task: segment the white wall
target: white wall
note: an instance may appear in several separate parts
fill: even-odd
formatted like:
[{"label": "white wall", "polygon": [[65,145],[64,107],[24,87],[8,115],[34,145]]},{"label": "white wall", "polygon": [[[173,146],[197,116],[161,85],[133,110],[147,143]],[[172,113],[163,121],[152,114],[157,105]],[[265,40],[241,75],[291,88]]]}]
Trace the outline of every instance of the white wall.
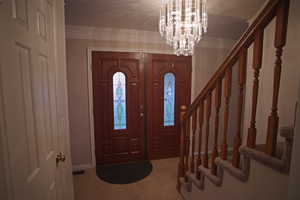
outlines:
[{"label": "white wall", "polygon": [[[300,166],[300,155],[299,157],[300,151],[300,135],[298,134],[300,131],[300,106],[297,106],[297,113],[296,118],[297,118],[295,126],[294,138],[293,151],[292,149],[293,154],[291,164],[291,168],[289,180],[289,186],[288,199],[291,200],[295,200],[300,199],[300,193],[299,189],[300,181],[300,172],[299,174]],[[300,83],[299,81],[298,98],[298,102],[300,102]]]},{"label": "white wall", "polygon": [[[6,188],[7,190],[6,185],[6,178],[7,177],[3,176],[2,177],[0,180],[0,199],[4,199],[4,195],[8,194],[7,193]],[[6,172],[4,168],[4,156],[2,155],[5,155],[3,151],[3,148],[0,148],[0,169],[3,174],[7,173]],[[1,136],[0,139],[0,143],[1,145],[5,143],[3,142]],[[0,127],[0,131],[2,131],[2,127]],[[0,113],[1,111],[1,105],[0,107]],[[2,120],[1,117],[0,115],[0,120]],[[1,104],[1,100],[0,102]]]},{"label": "white wall", "polygon": [[[69,26],[67,29],[67,58],[68,78],[69,100],[70,123],[71,141],[72,160],[75,168],[90,167],[92,162],[91,145],[92,147],[89,105],[88,80],[87,53],[87,48],[92,47],[99,49],[129,51],[135,51],[165,53],[171,54],[173,52],[157,32],[117,29],[101,28],[83,27]],[[192,98],[197,95],[209,79],[232,45],[234,41],[217,38],[204,38],[200,43],[193,59]]]},{"label": "white wall", "polygon": [[[297,80],[298,82],[298,90],[295,84],[294,88],[298,91],[298,103],[297,110],[295,127],[294,136],[294,140],[292,156],[290,176],[289,183],[289,187],[288,200],[296,200],[300,199],[300,193],[299,189],[300,181],[300,172],[299,174],[300,168],[300,134],[299,136],[300,128],[300,104],[299,106],[300,98],[300,87],[299,76]],[[300,2],[297,0],[292,0],[290,10],[290,21],[289,25],[291,28],[288,35],[291,38],[289,39],[291,46],[291,52],[293,49],[294,53],[291,57],[295,60],[295,67],[300,68],[300,60],[299,56],[300,48],[300,38],[299,40],[300,32],[300,25],[299,21],[300,15],[299,10],[300,12]]]}]

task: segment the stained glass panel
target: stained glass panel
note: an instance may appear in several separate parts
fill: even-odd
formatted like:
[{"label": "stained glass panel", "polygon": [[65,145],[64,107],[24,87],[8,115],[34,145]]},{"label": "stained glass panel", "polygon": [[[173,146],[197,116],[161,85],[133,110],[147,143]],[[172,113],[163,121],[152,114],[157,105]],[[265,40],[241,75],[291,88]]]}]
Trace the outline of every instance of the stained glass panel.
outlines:
[{"label": "stained glass panel", "polygon": [[164,126],[174,126],[175,124],[175,77],[173,73],[166,73],[164,76]]},{"label": "stained glass panel", "polygon": [[120,72],[116,72],[113,76],[113,102],[114,122],[114,129],[117,130],[126,129],[126,78],[124,73]]}]

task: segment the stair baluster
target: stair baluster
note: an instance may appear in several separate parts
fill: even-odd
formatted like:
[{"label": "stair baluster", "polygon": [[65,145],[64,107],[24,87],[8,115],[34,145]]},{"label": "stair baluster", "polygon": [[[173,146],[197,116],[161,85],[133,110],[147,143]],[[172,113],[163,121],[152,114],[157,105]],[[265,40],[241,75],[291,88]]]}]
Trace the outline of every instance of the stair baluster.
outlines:
[{"label": "stair baluster", "polygon": [[218,147],[218,141],[219,123],[219,115],[221,104],[222,86],[222,79],[221,77],[217,83],[215,91],[215,121],[214,145],[211,162],[212,162],[211,166],[211,173],[214,175],[218,174],[217,173],[217,167],[214,161],[219,156]]},{"label": "stair baluster", "polygon": [[225,76],[224,93],[225,99],[225,103],[224,120],[224,124],[223,137],[223,141],[221,151],[221,157],[223,160],[227,160],[227,153],[228,149],[227,138],[228,129],[229,117],[229,106],[231,94],[232,80],[232,68],[230,68],[226,71]]},{"label": "stair baluster", "polygon": [[193,113],[192,120],[192,145],[191,160],[191,172],[194,173],[195,171],[195,137],[197,125],[197,110]]},{"label": "stair baluster", "polygon": [[177,189],[180,193],[180,189],[181,185],[180,182],[180,178],[185,176],[185,171],[184,166],[185,168],[184,161],[185,143],[185,125],[184,116],[186,112],[187,108],[187,107],[183,105],[183,106],[180,107],[181,112],[180,113],[180,117],[181,125],[180,130],[181,128],[180,146],[180,157],[178,167],[177,187]]},{"label": "stair baluster", "polygon": [[282,61],[281,57],[282,57],[283,48],[286,44],[287,32],[288,17],[289,11],[289,1],[285,2],[282,1],[279,6],[277,10],[276,26],[275,35],[276,58],[275,66],[274,70],[273,91],[272,110],[268,120],[267,140],[266,149],[266,153],[272,156],[275,156],[278,131],[279,118],[278,113],[278,106],[279,92],[281,75]]},{"label": "stair baluster", "polygon": [[210,124],[211,108],[211,100],[212,96],[210,91],[208,95],[206,98],[206,129],[205,146],[205,150],[203,158],[204,166],[204,167],[208,168],[208,158],[209,160],[208,153],[209,138],[210,128]]},{"label": "stair baluster", "polygon": [[198,169],[201,164],[202,164],[201,160],[202,150],[202,129],[203,125],[204,111],[204,105],[203,100],[202,100],[199,105],[199,124],[198,141],[198,155],[196,171],[197,177],[199,180],[200,176],[199,169]]},{"label": "stair baluster", "polygon": [[238,80],[239,84],[239,91],[238,102],[237,121],[237,130],[236,135],[234,140],[233,153],[232,163],[234,167],[239,168],[240,158],[239,148],[240,148],[242,140],[241,138],[242,128],[242,118],[244,102],[244,88],[246,81],[246,76],[247,56],[247,51],[248,50],[244,49],[241,54],[239,60]]},{"label": "stair baluster", "polygon": [[185,142],[186,140],[185,156],[185,173],[187,173],[190,169],[189,163],[190,155],[190,129],[191,131],[190,126],[190,117],[188,116],[186,123],[186,138]]},{"label": "stair baluster", "polygon": [[259,30],[256,34],[255,37],[253,53],[253,59],[254,79],[253,88],[252,99],[252,103],[251,118],[250,127],[248,130],[247,146],[253,148],[255,147],[257,130],[256,127],[256,116],[258,99],[259,83],[259,76],[260,70],[262,66],[263,46],[263,40],[264,34],[263,30]]}]

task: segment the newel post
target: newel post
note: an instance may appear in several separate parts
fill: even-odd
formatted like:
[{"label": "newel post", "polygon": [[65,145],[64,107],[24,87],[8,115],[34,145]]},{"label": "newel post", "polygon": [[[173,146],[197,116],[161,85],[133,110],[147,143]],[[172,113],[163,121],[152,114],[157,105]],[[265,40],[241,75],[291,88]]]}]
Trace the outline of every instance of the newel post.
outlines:
[{"label": "newel post", "polygon": [[178,166],[178,172],[177,189],[179,193],[181,187],[180,178],[184,177],[185,166],[184,163],[184,153],[186,144],[185,137],[185,128],[184,117],[186,113],[187,109],[188,108],[184,105],[183,104],[180,108],[180,124],[181,128],[180,143],[180,158]]}]

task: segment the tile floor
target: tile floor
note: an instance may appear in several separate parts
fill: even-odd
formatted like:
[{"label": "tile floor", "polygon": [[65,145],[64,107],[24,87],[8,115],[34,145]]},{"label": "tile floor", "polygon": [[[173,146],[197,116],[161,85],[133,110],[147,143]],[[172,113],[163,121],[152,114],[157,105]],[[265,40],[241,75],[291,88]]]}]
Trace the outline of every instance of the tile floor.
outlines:
[{"label": "tile floor", "polygon": [[138,182],[132,184],[120,185],[110,184],[103,181],[99,179],[96,175],[95,169],[90,169],[86,171],[83,175],[78,175],[74,176],[74,180],[75,200],[182,200],[176,189],[176,182],[177,172],[178,158],[172,158],[168,159],[158,160],[152,161],[153,166],[153,170],[149,176],[142,180]]}]

